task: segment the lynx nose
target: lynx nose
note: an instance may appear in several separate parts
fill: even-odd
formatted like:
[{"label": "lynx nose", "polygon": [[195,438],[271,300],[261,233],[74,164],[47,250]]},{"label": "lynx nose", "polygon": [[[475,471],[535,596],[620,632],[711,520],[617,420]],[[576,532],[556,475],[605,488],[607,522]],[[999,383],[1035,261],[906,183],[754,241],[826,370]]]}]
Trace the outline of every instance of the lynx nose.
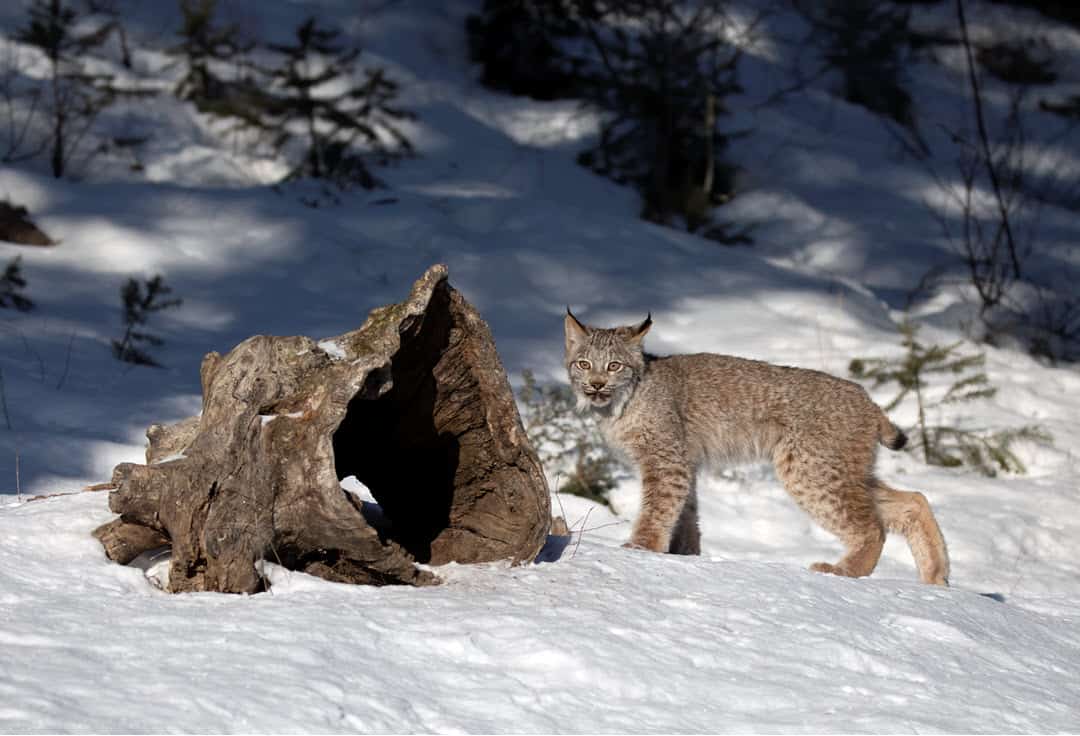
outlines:
[{"label": "lynx nose", "polygon": [[594,390],[598,391],[606,387],[606,381],[598,379],[590,379],[589,384]]}]

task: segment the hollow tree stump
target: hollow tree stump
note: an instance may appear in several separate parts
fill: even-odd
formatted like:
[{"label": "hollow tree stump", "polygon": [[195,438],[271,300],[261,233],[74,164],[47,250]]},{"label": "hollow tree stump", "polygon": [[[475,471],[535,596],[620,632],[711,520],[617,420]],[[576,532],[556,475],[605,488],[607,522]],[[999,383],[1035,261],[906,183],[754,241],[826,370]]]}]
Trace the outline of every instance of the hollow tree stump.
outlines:
[{"label": "hollow tree stump", "polygon": [[[252,336],[225,356],[209,353],[202,364],[203,413],[171,426],[150,426],[146,465],[127,463],[115,467],[109,505],[120,517],[94,531],[110,558],[125,563],[166,540],[172,547],[168,588],[172,591],[257,592],[265,587],[257,565],[263,559],[337,581],[377,584],[400,583],[420,585],[436,582],[436,576],[414,564],[533,559],[545,541],[550,519],[549,493],[537,456],[526,438],[511,391],[488,328],[471,305],[448,284],[446,267],[435,265],[416,282],[406,302],[374,309],[360,329],[318,343],[306,337]],[[353,475],[370,489],[379,506],[365,502],[341,489],[340,479]]]}]

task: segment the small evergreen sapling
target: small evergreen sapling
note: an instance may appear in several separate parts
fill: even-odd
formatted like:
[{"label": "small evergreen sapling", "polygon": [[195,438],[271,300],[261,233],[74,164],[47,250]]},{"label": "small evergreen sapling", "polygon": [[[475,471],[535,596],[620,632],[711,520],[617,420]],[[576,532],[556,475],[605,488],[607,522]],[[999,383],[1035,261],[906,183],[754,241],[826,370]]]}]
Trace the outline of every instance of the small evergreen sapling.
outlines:
[{"label": "small evergreen sapling", "polygon": [[28,285],[21,271],[21,256],[17,256],[8,263],[0,279],[0,308],[7,308],[11,307],[19,311],[29,311],[34,305],[30,299],[20,293]]},{"label": "small evergreen sapling", "polygon": [[913,62],[910,9],[886,3],[874,3],[863,0],[827,0],[823,2],[796,1],[796,7],[813,27],[812,43],[821,49],[827,67],[839,73],[842,79],[840,92],[846,100],[894,121],[907,131],[912,151],[924,157],[930,153],[918,129],[914,99],[907,89],[910,79],[907,71]]},{"label": "small evergreen sapling", "polygon": [[49,125],[49,140],[48,147],[52,174],[56,178],[64,177],[71,161],[100,112],[114,100],[116,93],[112,86],[112,76],[87,72],[82,59],[86,52],[103,43],[108,34],[102,36],[101,27],[85,33],[80,28],[81,17],[72,5],[61,0],[32,0],[27,7],[29,18],[27,24],[16,31],[15,38],[40,50],[48,60],[50,73],[43,82]]},{"label": "small evergreen sapling", "polygon": [[621,467],[599,439],[599,431],[591,417],[577,412],[572,394],[568,387],[561,385],[539,385],[531,371],[525,370],[523,374],[524,385],[519,392],[519,398],[522,403],[526,434],[538,454],[543,465],[557,470],[567,481],[557,490],[582,497],[609,507],[608,493],[614,488]]},{"label": "small evergreen sapling", "polygon": [[[1016,440],[1050,441],[1050,436],[1038,426],[1028,425],[1019,428],[990,431],[931,423],[927,416],[928,412],[948,405],[993,397],[996,392],[985,372],[985,353],[963,354],[961,341],[947,345],[925,345],[916,339],[917,326],[905,321],[900,327],[905,354],[900,359],[858,358],[851,361],[849,371],[854,378],[871,381],[874,388],[891,383],[898,384],[899,392],[884,408],[888,412],[910,397],[914,397],[917,411],[916,439],[908,448],[913,451],[920,448],[927,464],[949,467],[968,465],[989,476],[994,476],[998,471],[1022,473],[1027,469],[1011,449]],[[928,388],[929,376],[944,374],[954,379],[941,397],[931,398]]]},{"label": "small evergreen sapling", "polygon": [[735,39],[743,35],[732,21],[736,14],[725,0],[691,3],[680,0],[485,0],[481,13],[469,17],[466,28],[471,57],[482,65],[482,81],[490,87],[543,99],[578,98],[601,112],[598,140],[578,154],[578,163],[620,184],[633,186],[641,196],[641,217],[652,222],[680,227],[726,244],[751,243],[747,229],[731,232],[728,223],[713,221],[712,210],[734,196],[738,167],[727,159],[726,150],[735,133],[721,132],[717,123],[726,113],[725,99],[741,91],[736,74],[741,51]]},{"label": "small evergreen sapling", "polygon": [[124,22],[126,10],[123,6],[124,0],[84,0],[85,9],[89,14],[98,16],[104,20],[96,31],[93,38],[88,38],[88,42],[96,46],[105,44],[112,37],[116,37],[121,63],[127,69],[133,69],[133,63],[131,47]]},{"label": "small evergreen sapling", "polygon": [[[480,65],[482,82],[485,86],[512,94],[529,96],[541,100],[577,98],[582,93],[578,66],[564,48],[585,35],[578,0],[484,0],[481,11],[466,18],[466,32],[470,59]],[[592,14],[594,7],[585,11]]]},{"label": "small evergreen sapling", "polygon": [[183,301],[179,298],[166,299],[173,290],[165,284],[162,275],[157,275],[143,283],[130,277],[121,290],[125,331],[121,339],[112,341],[113,355],[119,360],[135,364],[157,367],[162,367],[140,344],[156,347],[162,345],[164,341],[159,337],[142,329],[152,313],[179,306]]},{"label": "small evergreen sapling", "polygon": [[347,47],[339,39],[339,31],[319,27],[313,16],[297,27],[294,44],[273,44],[268,47],[284,57],[279,67],[268,70],[274,104],[262,121],[263,127],[276,133],[276,144],[279,149],[291,141],[302,141],[306,150],[288,178],[308,177],[329,180],[343,188],[355,183],[369,189],[379,185],[360,153],[361,147],[381,163],[412,152],[412,144],[398,126],[401,121],[413,119],[413,113],[397,107],[398,84],[388,76],[383,68],[364,68],[365,80],[360,84],[351,83],[360,49]]},{"label": "small evergreen sapling", "polygon": [[231,63],[235,57],[251,50],[254,45],[241,40],[239,27],[235,25],[216,25],[217,0],[180,0],[179,6],[183,17],[180,32],[181,42],[169,52],[183,57],[187,71],[177,85],[175,92],[182,99],[193,101],[198,105],[207,104],[224,96],[225,83],[210,69],[214,63]]},{"label": "small evergreen sapling", "polygon": [[731,26],[726,2],[698,3],[692,12],[683,12],[682,3],[672,0],[621,0],[617,2],[577,0],[589,52],[575,61],[586,100],[605,111],[600,123],[599,142],[579,154],[577,162],[614,181],[633,185],[642,195],[641,218],[661,224],[684,226],[688,230],[725,243],[749,243],[746,233],[729,233],[726,225],[712,221],[712,209],[734,196],[737,167],[724,158],[731,136],[718,130],[718,119],[727,112],[724,99],[743,90],[736,79],[741,49],[726,38]]}]

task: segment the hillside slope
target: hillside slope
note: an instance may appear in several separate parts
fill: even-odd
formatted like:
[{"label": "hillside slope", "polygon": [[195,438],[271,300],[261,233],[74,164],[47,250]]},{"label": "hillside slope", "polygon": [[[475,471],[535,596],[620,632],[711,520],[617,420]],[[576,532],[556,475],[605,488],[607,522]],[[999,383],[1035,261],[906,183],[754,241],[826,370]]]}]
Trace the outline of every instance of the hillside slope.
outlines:
[{"label": "hillside slope", "polygon": [[[268,39],[286,33],[312,9],[334,20],[402,82],[419,156],[382,172],[389,189],[346,193],[338,205],[313,209],[298,202],[302,188],[257,186],[280,162],[249,159],[189,107],[161,97],[117,116],[114,124],[154,130],[141,175],[105,158],[78,181],[55,181],[34,166],[0,167],[0,196],[25,204],[61,246],[46,250],[0,244],[0,264],[20,255],[35,311],[0,313],[0,359],[6,408],[0,450],[0,730],[14,732],[154,731],[365,732],[681,732],[1075,731],[1080,728],[1080,700],[1072,676],[1080,666],[1080,437],[1080,374],[1074,366],[1051,367],[1009,348],[985,348],[995,398],[952,408],[943,418],[993,429],[1038,422],[1055,437],[1052,445],[1019,445],[1028,473],[986,478],[968,471],[928,467],[910,454],[881,454],[880,475],[929,496],[950,545],[953,589],[920,586],[903,541],[892,539],[874,576],[853,581],[811,574],[806,565],[839,557],[840,545],[797,510],[767,468],[731,469],[701,479],[703,556],[691,559],[621,550],[637,505],[638,479],[625,478],[611,496],[616,514],[572,496],[552,499],[577,532],[568,546],[554,545],[541,565],[442,568],[445,585],[430,589],[357,588],[331,584],[269,565],[273,592],[251,597],[162,594],[138,570],[109,564],[89,531],[110,518],[105,493],[79,493],[28,502],[29,495],[71,492],[108,478],[115,463],[141,460],[146,426],[198,412],[200,357],[257,333],[335,335],[358,326],[372,307],[400,299],[428,265],[445,261],[452,281],[488,320],[511,378],[529,368],[543,380],[562,381],[562,313],[568,303],[587,322],[614,324],[653,315],[652,352],[717,351],[844,374],[852,356],[897,356],[905,290],[947,255],[932,214],[920,203],[932,180],[921,165],[900,157],[868,115],[813,86],[764,111],[753,108],[778,70],[768,54],[749,55],[735,119],[754,126],[735,153],[748,168],[747,191],[721,212],[740,224],[756,223],[754,247],[729,248],[637,220],[635,195],[574,165],[574,153],[596,124],[572,102],[539,103],[495,94],[478,87],[464,51],[463,20],[475,3],[381,3],[360,21],[338,1],[259,4],[229,3]],[[162,273],[184,304],[153,317],[163,369],[135,368],[112,359],[108,341],[121,333],[119,289],[125,279]],[[156,50],[176,18],[144,11],[131,17],[143,36],[136,72],[165,90],[175,73]],[[971,305],[943,293],[916,306],[929,341],[952,342]],[[1067,212],[1047,209],[1063,242],[1076,242],[1080,227]],[[931,97],[945,71],[926,68],[916,78]],[[892,414],[900,425],[915,421],[906,404]],[[5,6],[0,21],[7,32],[18,14]],[[957,101],[944,90],[936,103],[947,109]]]}]

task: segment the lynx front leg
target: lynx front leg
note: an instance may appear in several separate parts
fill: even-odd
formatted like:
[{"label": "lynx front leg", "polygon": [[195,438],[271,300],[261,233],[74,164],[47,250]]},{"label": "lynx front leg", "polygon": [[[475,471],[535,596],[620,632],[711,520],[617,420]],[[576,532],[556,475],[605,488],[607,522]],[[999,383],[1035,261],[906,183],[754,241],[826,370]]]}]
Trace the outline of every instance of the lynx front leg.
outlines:
[{"label": "lynx front leg", "polygon": [[691,493],[693,482],[693,473],[689,468],[679,465],[659,465],[651,464],[642,466],[642,504],[640,513],[635,523],[630,542],[626,546],[646,549],[657,552],[668,552],[671,547],[673,533]]},{"label": "lynx front leg", "polygon": [[700,533],[696,484],[696,478],[692,478],[691,488],[674,530],[668,551],[672,554],[693,555],[700,555]]}]

